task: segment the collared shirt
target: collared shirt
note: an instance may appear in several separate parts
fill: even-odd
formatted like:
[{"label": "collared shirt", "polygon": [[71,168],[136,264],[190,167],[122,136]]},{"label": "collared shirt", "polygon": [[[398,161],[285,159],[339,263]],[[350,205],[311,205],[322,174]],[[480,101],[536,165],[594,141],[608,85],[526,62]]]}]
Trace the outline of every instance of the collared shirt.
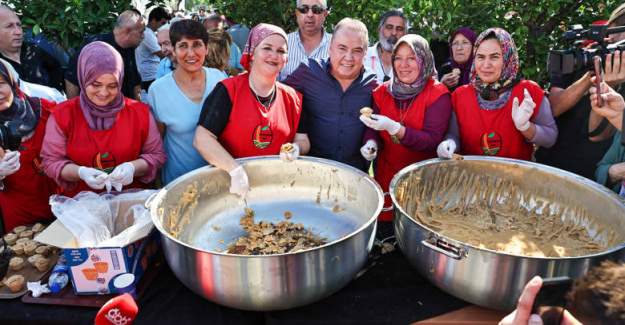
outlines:
[{"label": "collared shirt", "polygon": [[174,68],[171,61],[168,57],[164,57],[159,63],[159,65],[156,74],[156,79],[158,79],[170,73],[174,70]]},{"label": "collared shirt", "polygon": [[382,83],[392,78],[393,75],[392,68],[389,68],[388,75],[384,73],[383,65],[378,53],[378,49],[379,41],[372,46],[368,48],[366,55],[363,61],[363,64],[366,70],[367,70],[371,73],[375,74],[377,79],[378,83]]},{"label": "collared shirt", "polygon": [[20,62],[16,62],[0,53],[0,57],[11,64],[22,80],[32,83],[54,88],[64,92],[63,71],[61,64],[58,60],[35,44],[30,42],[24,41],[20,51]]},{"label": "collared shirt", "polygon": [[308,56],[300,38],[299,30],[287,35],[288,57],[288,62],[282,70],[280,74],[280,80],[284,80],[298,68],[301,63],[307,63],[309,59],[326,59],[329,55],[329,47],[332,34],[325,32],[319,45]]},{"label": "collared shirt", "polygon": [[367,163],[360,153],[365,126],[359,119],[361,108],[365,106],[372,107],[372,93],[378,84],[373,74],[363,71],[344,92],[339,82],[330,73],[330,65],[329,60],[316,60],[310,59],[307,65],[302,65],[290,75],[285,82],[303,94],[303,111],[301,123],[305,124],[303,129],[307,131],[311,144],[310,155],[334,160],[345,163],[362,170],[367,169]]}]

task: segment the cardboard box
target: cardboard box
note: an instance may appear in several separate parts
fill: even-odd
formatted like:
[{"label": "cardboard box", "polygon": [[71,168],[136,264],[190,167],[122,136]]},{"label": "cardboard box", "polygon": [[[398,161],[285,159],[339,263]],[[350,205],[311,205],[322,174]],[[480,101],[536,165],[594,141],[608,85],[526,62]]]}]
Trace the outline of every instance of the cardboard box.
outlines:
[{"label": "cardboard box", "polygon": [[[127,288],[119,288],[113,285],[115,279],[121,275],[129,273],[134,275],[135,279],[134,284],[136,285],[158,249],[158,232],[154,230],[154,225],[150,224],[132,235],[127,237],[121,245],[117,246],[93,247],[79,247],[73,235],[58,219],[34,239],[40,242],[61,248],[67,264],[70,270],[70,276],[75,293],[80,295],[122,293]],[[142,204],[143,201],[132,200],[123,202],[114,202],[119,205],[118,214],[122,216],[135,204]],[[133,220],[129,220],[130,224],[125,226],[131,226]]]}]

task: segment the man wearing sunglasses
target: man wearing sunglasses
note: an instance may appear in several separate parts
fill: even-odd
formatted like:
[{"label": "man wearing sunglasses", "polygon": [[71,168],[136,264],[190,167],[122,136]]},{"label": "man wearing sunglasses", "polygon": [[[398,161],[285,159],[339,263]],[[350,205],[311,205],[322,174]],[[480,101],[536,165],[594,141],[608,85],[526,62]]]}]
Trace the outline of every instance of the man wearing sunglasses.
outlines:
[{"label": "man wearing sunglasses", "polygon": [[400,38],[405,35],[409,27],[407,19],[402,11],[394,9],[386,12],[382,15],[378,28],[378,35],[379,41],[372,46],[368,48],[364,63],[365,68],[376,75],[379,84],[388,80],[392,77],[392,61],[391,59],[393,47]]},{"label": "man wearing sunglasses", "polygon": [[326,32],[323,26],[328,13],[327,0],[297,0],[295,13],[298,26],[299,29],[287,35],[288,49],[288,60],[280,75],[281,80],[285,79],[302,63],[307,63],[309,58],[316,59],[324,59],[328,57],[329,44],[332,35]]}]

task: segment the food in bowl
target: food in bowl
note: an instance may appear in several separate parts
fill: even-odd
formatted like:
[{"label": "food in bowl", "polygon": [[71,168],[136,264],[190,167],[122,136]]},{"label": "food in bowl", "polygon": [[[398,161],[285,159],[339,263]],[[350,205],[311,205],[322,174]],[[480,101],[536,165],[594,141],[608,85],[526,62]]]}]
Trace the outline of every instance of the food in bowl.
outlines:
[{"label": "food in bowl", "polygon": [[360,111],[361,115],[365,116],[366,117],[370,118],[373,113],[373,110],[369,107],[363,107]]},{"label": "food in bowl", "polygon": [[282,221],[277,224],[270,222],[262,221],[258,223],[254,222],[254,211],[246,207],[245,214],[240,221],[241,226],[246,230],[248,234],[239,238],[232,244],[228,247],[227,252],[231,254],[250,255],[266,255],[275,254],[292,253],[320,246],[326,244],[327,240],[315,234],[308,230],[300,223],[294,223],[290,221]]},{"label": "food in bowl", "polygon": [[440,167],[428,177],[421,176],[421,171],[414,173],[408,181],[398,187],[396,193],[401,205],[405,208],[412,219],[443,236],[480,248],[517,255],[536,257],[574,257],[594,254],[602,252],[618,243],[615,232],[607,225],[601,224],[581,207],[564,206],[551,198],[531,199],[539,202],[530,202],[531,193],[527,193],[511,181],[491,176],[486,173],[469,172],[456,168]]}]

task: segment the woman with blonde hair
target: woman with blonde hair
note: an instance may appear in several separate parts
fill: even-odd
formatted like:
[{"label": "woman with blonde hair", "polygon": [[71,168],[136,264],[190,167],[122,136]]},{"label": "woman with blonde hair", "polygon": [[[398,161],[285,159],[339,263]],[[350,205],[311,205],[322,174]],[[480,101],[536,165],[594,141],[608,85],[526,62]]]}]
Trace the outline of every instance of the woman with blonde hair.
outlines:
[{"label": "woman with blonde hair", "polygon": [[229,63],[230,53],[231,55],[230,47],[232,40],[230,36],[226,31],[218,29],[213,29],[208,31],[207,53],[206,58],[205,65],[210,68],[214,68],[224,72],[229,75],[233,75],[230,68]]}]

